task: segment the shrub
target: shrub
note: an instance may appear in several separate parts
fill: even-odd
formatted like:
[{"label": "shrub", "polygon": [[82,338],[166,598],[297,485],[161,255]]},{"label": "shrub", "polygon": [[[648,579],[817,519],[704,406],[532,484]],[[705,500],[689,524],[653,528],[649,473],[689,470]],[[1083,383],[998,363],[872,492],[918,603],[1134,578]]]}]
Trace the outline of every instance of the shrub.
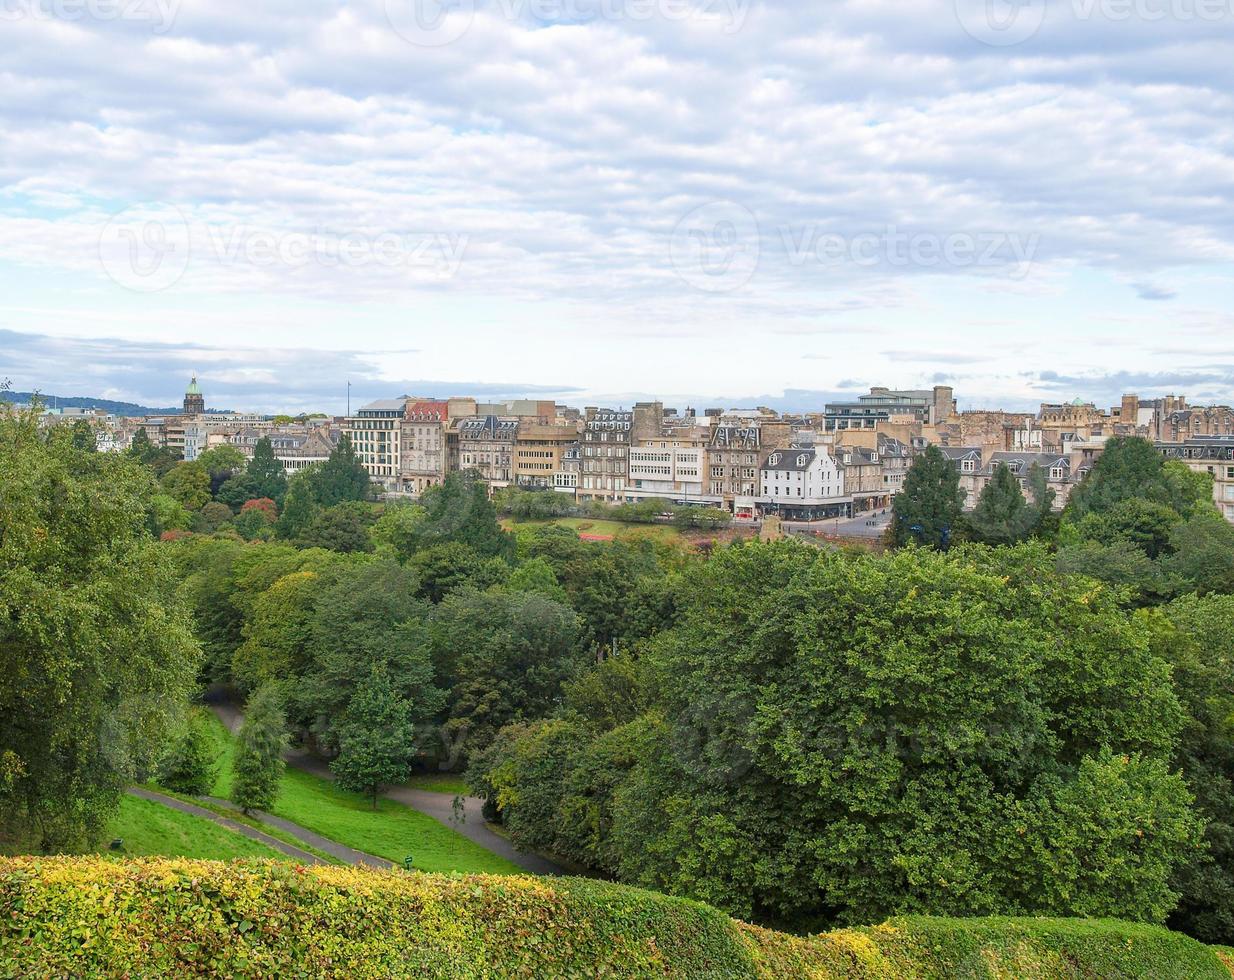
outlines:
[{"label": "shrub", "polygon": [[587,880],[424,875],[333,867],[307,868],[279,862],[113,861],[100,858],[0,858],[0,977],[59,976],[437,977],[452,980],[495,977],[776,978],[1038,977],[1229,980],[1215,952],[1188,937],[1155,927],[1107,921],[1028,919],[896,919],[882,926],[846,930],[803,939],[737,923],[707,905]]},{"label": "shrub", "polygon": [[162,786],[175,792],[187,795],[206,795],[214,782],[217,757],[215,745],[205,722],[199,714],[191,717],[186,731],[172,744],[159,769],[158,780]]}]

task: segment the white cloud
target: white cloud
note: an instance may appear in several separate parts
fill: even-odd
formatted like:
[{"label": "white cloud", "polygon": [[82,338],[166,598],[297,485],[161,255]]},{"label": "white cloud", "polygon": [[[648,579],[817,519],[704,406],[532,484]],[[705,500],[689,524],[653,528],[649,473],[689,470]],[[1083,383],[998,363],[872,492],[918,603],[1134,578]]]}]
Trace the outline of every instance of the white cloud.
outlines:
[{"label": "white cloud", "polygon": [[[723,376],[725,391],[741,373],[719,360],[741,344],[748,391],[833,387],[837,378],[886,372],[889,383],[915,383],[937,366],[882,359],[881,349],[918,350],[923,329],[952,351],[971,321],[1014,313],[1015,328],[1041,337],[1035,350],[993,363],[1049,369],[1062,348],[1093,338],[1091,300],[1138,323],[1102,366],[1142,371],[1177,305],[1213,319],[1229,305],[1234,236],[1234,17],[1219,21],[1135,19],[1084,18],[1079,0],[1050,5],[1039,31],[1014,48],[991,48],[964,32],[951,7],[892,0],[807,5],[778,1],[704,4],[713,17],[640,19],[618,4],[575,1],[576,22],[534,16],[520,0],[483,1],[468,30],[452,45],[415,46],[390,27],[383,0],[261,4],[183,0],[165,33],[148,24],[18,18],[0,25],[0,272],[10,328],[46,327],[23,312],[63,293],[93,296],[81,334],[103,317],[117,336],[150,337],[150,310],[171,310],[225,342],[242,343],[251,329],[243,311],[278,301],[303,310],[300,343],[318,349],[384,341],[385,324],[403,318],[428,356],[444,362],[451,353],[443,337],[463,331],[507,351],[527,380],[584,371],[586,385],[625,391],[636,381],[617,372],[644,371],[649,384],[675,382],[671,336],[716,339],[693,370]],[[184,215],[193,231],[192,261],[174,283],[140,307],[105,274],[97,242],[112,214],[132,204]],[[714,295],[696,292],[675,270],[669,246],[681,218],[714,200],[734,202],[757,217],[759,265],[748,281]],[[1007,236],[1035,244],[1031,262],[898,263],[883,246],[871,264],[793,259],[784,245],[806,233],[844,238]],[[306,237],[465,243],[446,277],[406,265],[261,262],[210,245],[267,236],[283,243]],[[871,319],[846,336],[834,379],[769,353],[749,354],[750,338],[832,336],[857,313]],[[623,336],[635,348],[627,358],[567,356],[560,345]],[[726,228],[686,228],[700,239],[721,268]],[[340,310],[379,307],[382,317],[354,316],[341,337]],[[70,312],[53,329],[73,332]]]}]

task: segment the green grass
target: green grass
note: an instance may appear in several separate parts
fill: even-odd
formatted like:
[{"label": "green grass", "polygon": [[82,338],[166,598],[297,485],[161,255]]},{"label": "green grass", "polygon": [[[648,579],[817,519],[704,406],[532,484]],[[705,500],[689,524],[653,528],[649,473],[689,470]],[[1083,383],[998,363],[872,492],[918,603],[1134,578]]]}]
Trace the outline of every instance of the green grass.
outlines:
[{"label": "green grass", "polygon": [[[279,797],[270,812],[337,842],[400,864],[407,855],[413,855],[416,869],[425,871],[506,874],[523,874],[523,870],[430,817],[394,801],[382,799],[374,811],[368,798],[341,790],[330,781],[289,767],[281,783]],[[219,751],[218,773],[211,795],[229,799],[231,787],[231,767],[235,741],[213,714],[210,728]],[[439,784],[440,792],[452,792]]]},{"label": "green grass", "polygon": [[423,773],[414,775],[407,785],[414,789],[445,794],[453,796],[466,796],[472,794],[465,781],[460,775],[449,773]]},{"label": "green grass", "polygon": [[[249,857],[288,860],[287,856],[260,842],[252,840],[200,817],[180,812],[154,802],[126,795],[122,799],[118,813],[112,820],[100,852],[120,856],[158,856],[226,860]],[[124,839],[123,852],[107,852],[107,842],[116,837]]]},{"label": "green grass", "polygon": [[681,532],[675,527],[665,524],[652,524],[626,523],[609,520],[586,518],[559,518],[551,520],[534,520],[517,522],[511,519],[504,520],[501,524],[508,529],[517,526],[541,526],[554,525],[569,529],[582,534],[628,539],[646,538],[668,542],[681,540]]}]

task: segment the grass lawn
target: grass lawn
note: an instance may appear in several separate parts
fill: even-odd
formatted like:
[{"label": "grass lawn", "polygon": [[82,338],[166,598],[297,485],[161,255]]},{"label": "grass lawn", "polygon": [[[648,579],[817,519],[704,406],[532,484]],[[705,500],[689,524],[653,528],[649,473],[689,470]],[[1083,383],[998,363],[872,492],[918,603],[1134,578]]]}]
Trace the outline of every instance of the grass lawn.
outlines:
[{"label": "grass lawn", "polygon": [[[247,857],[289,860],[286,856],[262,843],[242,836],[194,815],[183,813],[154,802],[126,795],[122,798],[119,810],[109,826],[100,853],[118,856],[160,856],[226,860]],[[106,844],[115,837],[124,839],[123,852],[110,852]]]},{"label": "grass lawn", "polygon": [[[285,774],[272,813],[340,843],[400,863],[409,854],[414,857],[415,867],[421,871],[508,874],[525,874],[518,866],[496,855],[434,819],[391,800],[381,799],[375,812],[368,799],[339,789],[330,781],[289,767]],[[217,777],[211,795],[229,799],[234,740],[213,714],[211,727],[220,755]]]},{"label": "grass lawn", "polygon": [[671,542],[678,541],[683,537],[677,528],[667,524],[648,524],[626,523],[600,519],[580,518],[559,518],[551,520],[516,522],[510,519],[502,521],[502,525],[508,530],[517,526],[542,526],[552,524],[572,530],[580,534],[612,537],[627,540],[635,540],[641,538]]}]

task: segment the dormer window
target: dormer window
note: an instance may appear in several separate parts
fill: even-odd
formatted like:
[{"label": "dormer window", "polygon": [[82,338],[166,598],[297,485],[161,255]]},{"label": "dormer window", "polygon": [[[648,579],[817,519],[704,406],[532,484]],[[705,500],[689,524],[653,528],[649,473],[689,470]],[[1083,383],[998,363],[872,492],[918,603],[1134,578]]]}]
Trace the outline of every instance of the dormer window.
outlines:
[{"label": "dormer window", "polygon": [[777,466],[780,461],[780,454],[774,452],[769,458],[768,462],[770,466]]},{"label": "dormer window", "polygon": [[802,454],[797,457],[797,466],[802,469],[808,465],[809,458],[807,454]]}]

